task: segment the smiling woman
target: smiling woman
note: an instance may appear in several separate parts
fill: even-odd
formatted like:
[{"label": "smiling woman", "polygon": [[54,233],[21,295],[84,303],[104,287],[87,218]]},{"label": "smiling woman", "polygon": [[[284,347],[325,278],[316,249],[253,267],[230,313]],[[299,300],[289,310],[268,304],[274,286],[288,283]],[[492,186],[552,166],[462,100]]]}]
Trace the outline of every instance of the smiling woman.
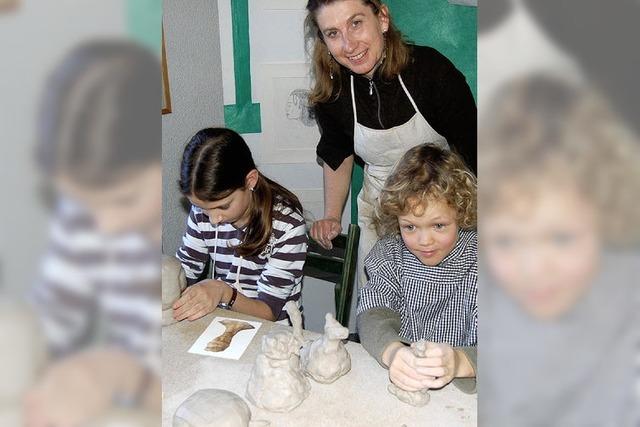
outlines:
[{"label": "smiling woman", "polygon": [[372,226],[374,203],[392,167],[407,150],[424,143],[430,143],[459,152],[471,170],[475,170],[476,154],[476,109],[472,94],[463,76],[447,58],[433,48],[407,44],[395,26],[388,8],[378,0],[311,0],[307,2],[306,36],[313,51],[313,71],[315,82],[310,98],[321,134],[316,153],[323,163],[325,200],[324,217],[313,224],[309,235],[325,247],[330,247],[331,241],[341,230],[342,213],[349,189],[355,155],[365,162],[363,186],[358,196],[358,222],[361,232],[358,254],[358,280],[360,288],[366,281],[362,262],[379,237]]}]

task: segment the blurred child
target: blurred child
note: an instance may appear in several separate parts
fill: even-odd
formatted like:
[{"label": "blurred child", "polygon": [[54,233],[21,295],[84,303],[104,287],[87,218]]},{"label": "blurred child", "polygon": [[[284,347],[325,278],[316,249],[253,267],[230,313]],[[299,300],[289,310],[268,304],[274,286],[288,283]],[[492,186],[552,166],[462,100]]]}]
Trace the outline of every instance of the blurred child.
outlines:
[{"label": "blurred child", "polygon": [[[360,293],[358,304],[358,328],[362,344],[381,365],[388,368],[391,381],[402,389],[409,391],[443,387],[455,378],[475,377],[477,331],[477,303],[476,178],[454,152],[424,144],[409,150],[402,158],[386,182],[378,202],[376,224],[379,234],[385,237],[376,244],[364,262],[369,280]],[[407,345],[422,339],[428,341],[425,358],[416,357]],[[474,388],[476,382],[467,380],[461,388],[468,390]]]},{"label": "blurred child", "polygon": [[54,210],[50,232],[50,243],[40,265],[40,279],[31,291],[30,299],[40,318],[52,361],[26,398],[26,425],[37,427],[48,425],[84,425],[104,414],[107,408],[125,403],[128,408],[160,408],[160,264],[162,172],[161,164],[160,99],[160,70],[158,57],[141,47],[128,41],[98,40],[86,42],[73,49],[56,68],[46,86],[39,124],[38,159]]},{"label": "blurred child", "polygon": [[484,123],[480,133],[480,175],[482,179],[479,195],[481,212],[482,252],[481,334],[483,341],[479,385],[483,401],[478,410],[483,423],[496,426],[581,425],[637,425],[632,413],[638,406],[632,399],[634,383],[634,353],[640,340],[637,293],[637,283],[640,266],[637,247],[640,237],[638,195],[640,191],[640,148],[635,138],[618,120],[600,96],[586,86],[549,74],[537,74],[507,84],[494,103],[492,117]]},{"label": "blurred child", "polygon": [[[185,148],[181,165],[180,190],[192,204],[182,245],[176,255],[181,262],[187,277],[188,287],[174,305],[175,320],[194,320],[212,312],[218,306],[273,321],[288,322],[284,304],[288,301],[296,301],[301,308],[302,272],[306,256],[307,238],[301,203],[294,194],[263,175],[257,170],[249,148],[241,136],[232,130],[221,128],[207,128],[196,133]],[[209,259],[213,265],[212,279],[200,280]]]}]

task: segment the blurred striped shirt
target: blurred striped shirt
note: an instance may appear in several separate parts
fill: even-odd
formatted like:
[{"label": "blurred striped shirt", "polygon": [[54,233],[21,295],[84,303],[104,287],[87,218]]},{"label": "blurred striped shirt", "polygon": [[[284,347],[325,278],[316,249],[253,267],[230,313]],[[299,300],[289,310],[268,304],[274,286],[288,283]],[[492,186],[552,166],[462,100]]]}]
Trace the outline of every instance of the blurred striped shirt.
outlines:
[{"label": "blurred striped shirt", "polygon": [[134,355],[143,363],[159,374],[160,370],[161,329],[161,305],[160,245],[137,233],[106,236],[97,231],[88,213],[78,205],[68,200],[60,200],[50,228],[49,246],[40,264],[40,279],[32,289],[29,298],[40,318],[49,347],[55,357],[65,356],[94,344],[118,347]]},{"label": "blurred striped shirt", "polygon": [[262,301],[270,307],[277,321],[288,322],[288,317],[282,306],[288,301],[296,301],[301,311],[302,272],[307,252],[307,238],[304,218],[297,212],[280,204],[274,207],[272,235],[269,242],[259,255],[242,258],[236,255],[234,248],[242,242],[244,231],[230,224],[213,225],[204,211],[196,206],[192,206],[187,222],[187,228],[182,245],[175,255],[181,262],[186,274],[188,284],[192,285],[200,280],[210,258],[215,265],[213,277],[231,285],[238,281],[244,296]]}]

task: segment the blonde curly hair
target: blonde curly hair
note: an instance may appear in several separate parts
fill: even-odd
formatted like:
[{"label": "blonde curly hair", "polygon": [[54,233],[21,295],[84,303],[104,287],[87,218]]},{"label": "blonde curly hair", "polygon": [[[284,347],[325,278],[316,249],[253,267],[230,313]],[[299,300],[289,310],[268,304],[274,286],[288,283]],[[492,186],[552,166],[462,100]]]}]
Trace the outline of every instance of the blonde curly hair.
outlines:
[{"label": "blonde curly hair", "polygon": [[511,195],[515,193],[528,200],[535,200],[535,196],[545,192],[548,187],[559,188],[563,186],[575,189],[599,214],[605,243],[611,246],[637,245],[640,240],[640,205],[637,201],[640,190],[640,149],[637,136],[623,123],[601,93],[581,82],[574,82],[556,74],[540,73],[515,80],[504,87],[493,102],[491,117],[483,122],[479,132],[479,168],[482,184],[479,192],[480,206],[484,219],[509,206]]},{"label": "blonde curly hair", "polygon": [[398,216],[413,212],[419,215],[431,201],[444,201],[456,212],[456,224],[463,229],[475,229],[477,221],[477,203],[476,199],[477,179],[457,153],[443,149],[431,144],[422,144],[407,151],[387,179],[376,204],[374,223],[379,236],[395,235],[399,233]]}]

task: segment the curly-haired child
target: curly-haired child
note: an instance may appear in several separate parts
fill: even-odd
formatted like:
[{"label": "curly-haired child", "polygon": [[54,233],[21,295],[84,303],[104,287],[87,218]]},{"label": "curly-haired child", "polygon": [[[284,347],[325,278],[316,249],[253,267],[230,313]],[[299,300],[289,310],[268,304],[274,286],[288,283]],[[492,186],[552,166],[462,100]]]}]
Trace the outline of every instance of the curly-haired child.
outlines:
[{"label": "curly-haired child", "polygon": [[[463,391],[475,391],[477,327],[477,280],[476,179],[455,152],[424,144],[407,151],[387,180],[378,200],[376,222],[378,234],[382,236],[364,261],[368,280],[359,295],[357,323],[362,344],[383,367],[388,368],[391,381],[401,389],[412,391],[428,388],[440,388],[457,378],[470,378],[455,382]],[[407,345],[420,340],[428,341],[425,357],[417,357]]]}]

